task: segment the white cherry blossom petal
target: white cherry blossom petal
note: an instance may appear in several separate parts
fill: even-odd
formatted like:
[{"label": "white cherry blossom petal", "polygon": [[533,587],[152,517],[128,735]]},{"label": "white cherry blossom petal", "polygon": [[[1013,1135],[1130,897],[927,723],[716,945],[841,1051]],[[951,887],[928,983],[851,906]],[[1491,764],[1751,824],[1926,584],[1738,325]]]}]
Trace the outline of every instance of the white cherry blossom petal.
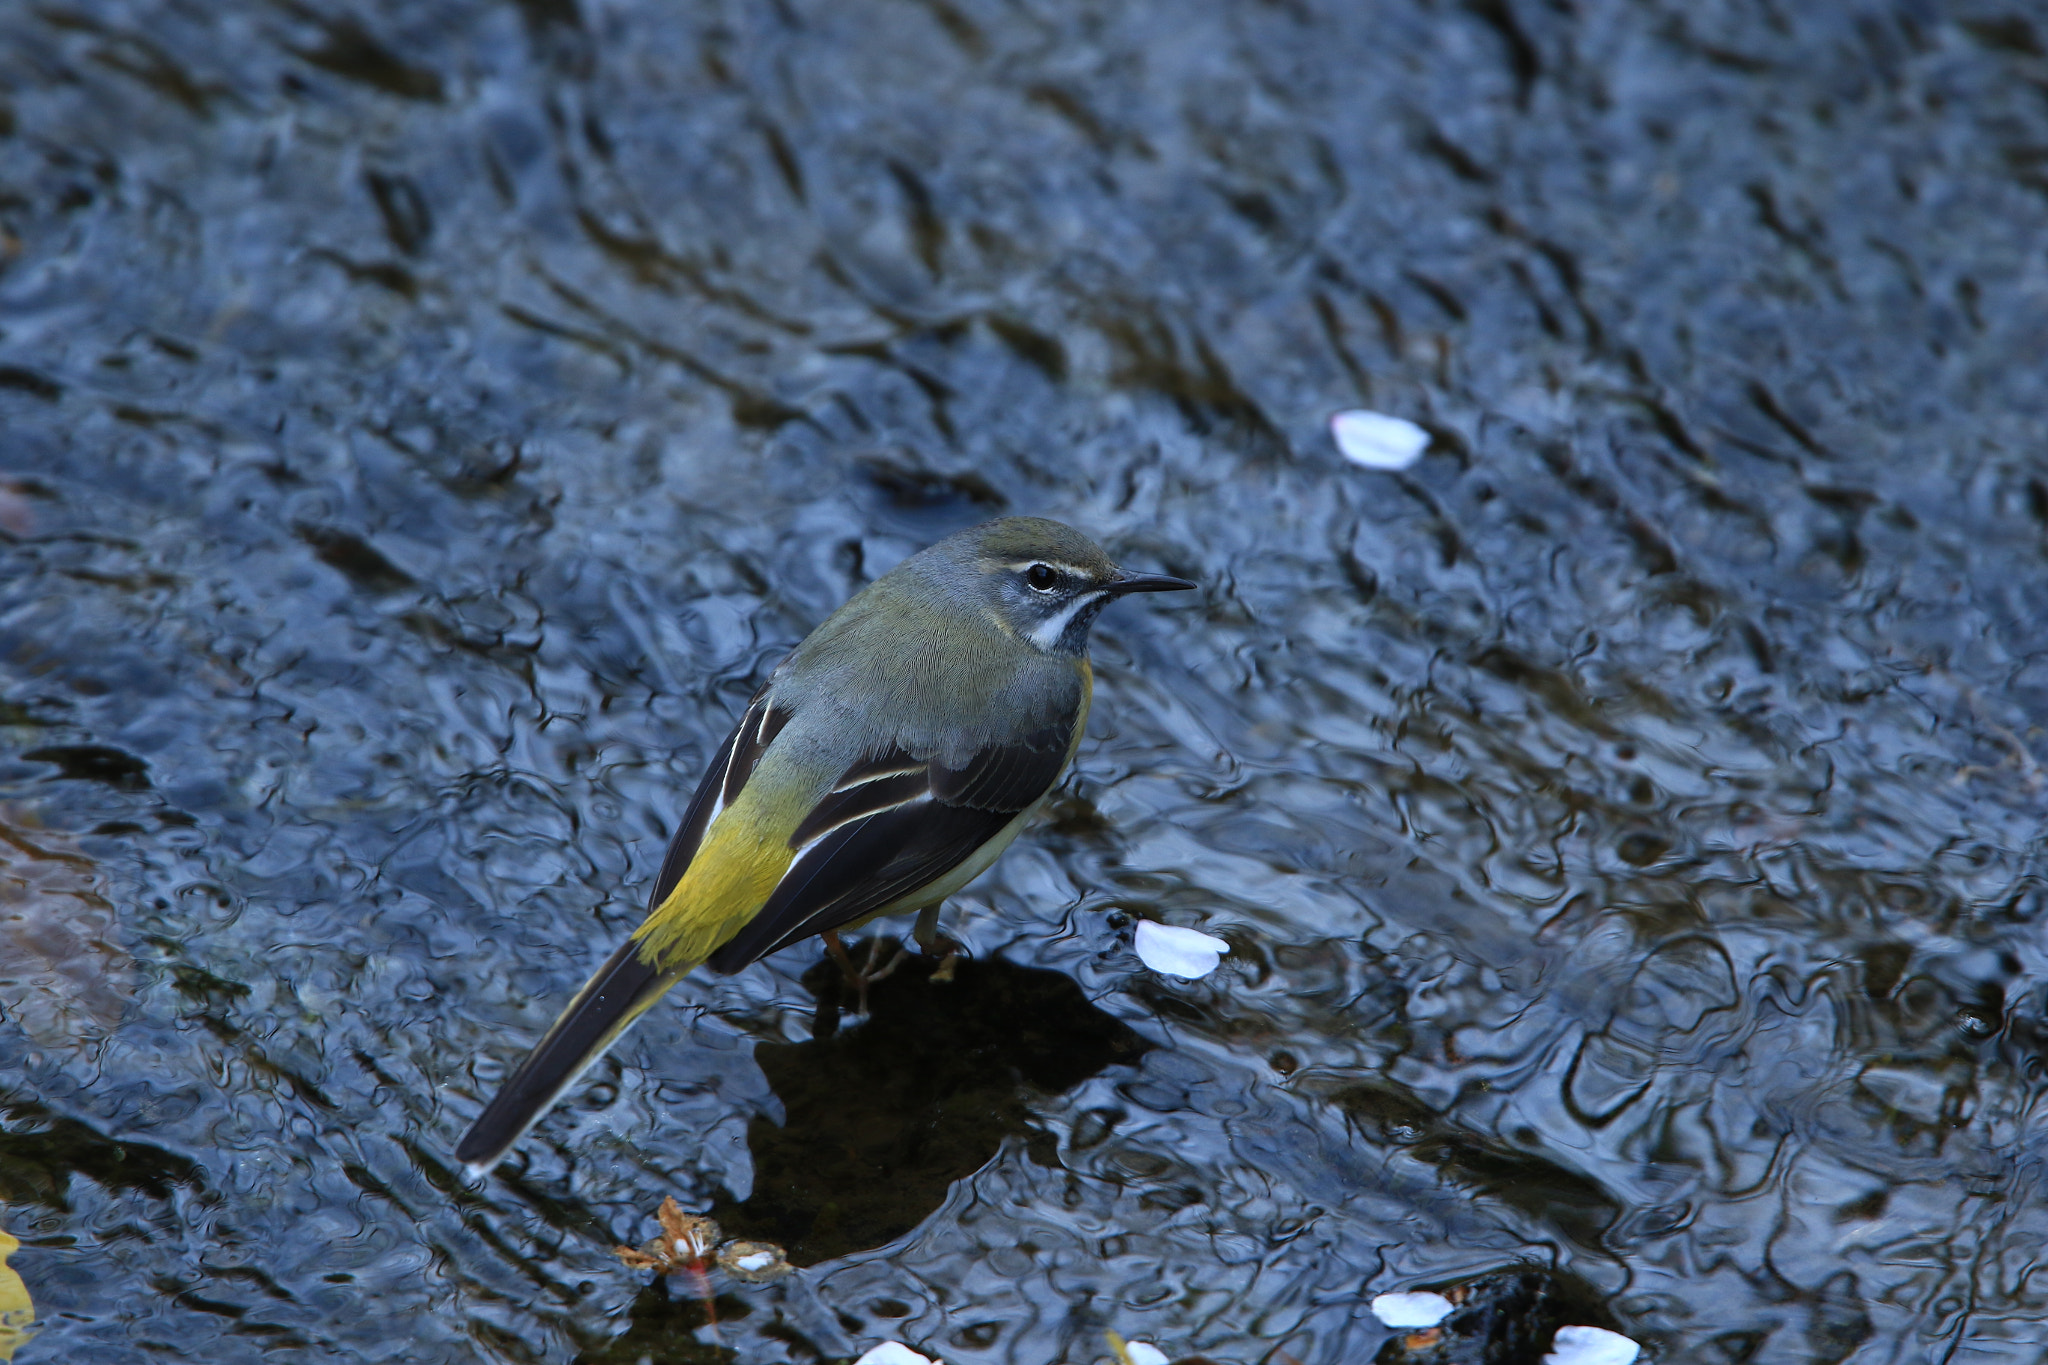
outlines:
[{"label": "white cherry blossom petal", "polygon": [[1191,929],[1160,924],[1150,921],[1139,921],[1134,934],[1134,947],[1141,960],[1154,971],[1183,979],[1199,979],[1214,971],[1230,946],[1225,940]]},{"label": "white cherry blossom petal", "polygon": [[1404,419],[1364,409],[1339,411],[1330,418],[1330,431],[1340,452],[1351,462],[1366,468],[1381,470],[1400,470],[1408,468],[1419,460],[1431,441],[1431,436],[1424,428]]},{"label": "white cherry blossom petal", "polygon": [[936,1365],[931,1359],[898,1342],[890,1341],[881,1343],[870,1349],[856,1361],[854,1365]]},{"label": "white cherry blossom petal", "polygon": [[1381,1294],[1371,1300],[1371,1310],[1385,1326],[1392,1328],[1414,1329],[1435,1327],[1454,1310],[1454,1306],[1449,1299],[1439,1293],[1419,1291]]},{"label": "white cherry blossom petal", "polygon": [[1633,1365],[1642,1351],[1640,1345],[1624,1335],[1591,1326],[1563,1326],[1555,1333],[1552,1350],[1543,1357],[1543,1365]]}]

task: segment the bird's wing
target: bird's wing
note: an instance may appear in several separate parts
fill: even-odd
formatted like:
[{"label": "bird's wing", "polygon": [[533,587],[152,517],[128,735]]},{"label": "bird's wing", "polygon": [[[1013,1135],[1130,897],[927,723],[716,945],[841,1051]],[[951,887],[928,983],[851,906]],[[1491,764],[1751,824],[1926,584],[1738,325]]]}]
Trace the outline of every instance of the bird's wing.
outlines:
[{"label": "bird's wing", "polygon": [[649,904],[650,914],[664,903],[690,865],[710,824],[738,797],[763,752],[789,720],[789,711],[769,705],[767,683],[754,694],[747,710],[722,745],[699,784],[668,849]]},{"label": "bird's wing", "polygon": [[788,842],[796,854],[756,916],[707,959],[712,969],[728,974],[787,945],[860,919],[937,880],[959,866],[1039,799],[1057,779],[1073,745],[1079,707],[1072,715],[1010,741],[984,747],[956,764],[895,748],[853,764],[800,823]]}]

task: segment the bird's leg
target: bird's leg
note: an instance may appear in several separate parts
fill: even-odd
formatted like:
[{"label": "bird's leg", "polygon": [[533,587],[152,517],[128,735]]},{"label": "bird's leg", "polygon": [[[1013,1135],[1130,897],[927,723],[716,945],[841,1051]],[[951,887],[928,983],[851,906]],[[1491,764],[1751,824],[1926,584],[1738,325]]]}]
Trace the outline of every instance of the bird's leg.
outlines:
[{"label": "bird's leg", "polygon": [[942,957],[931,978],[935,982],[951,982],[961,954],[960,944],[938,932],[941,903],[928,906],[920,911],[913,934],[921,953],[928,957]]},{"label": "bird's leg", "polygon": [[850,955],[836,931],[829,930],[822,933],[821,937],[829,953],[842,970],[846,979],[849,984],[859,984],[863,978],[861,972],[853,963]]},{"label": "bird's leg", "polygon": [[[863,1016],[868,1014],[867,992],[869,977],[865,970],[854,965],[850,954],[836,931],[825,931],[821,936],[829,953],[840,967],[848,984],[854,985],[858,993],[857,1013]],[[869,950],[869,961],[872,965],[875,944],[871,942]]]},{"label": "bird's leg", "polygon": [[926,906],[920,910],[913,932],[913,937],[921,952],[928,956],[935,955],[939,937],[939,919],[943,902]]}]

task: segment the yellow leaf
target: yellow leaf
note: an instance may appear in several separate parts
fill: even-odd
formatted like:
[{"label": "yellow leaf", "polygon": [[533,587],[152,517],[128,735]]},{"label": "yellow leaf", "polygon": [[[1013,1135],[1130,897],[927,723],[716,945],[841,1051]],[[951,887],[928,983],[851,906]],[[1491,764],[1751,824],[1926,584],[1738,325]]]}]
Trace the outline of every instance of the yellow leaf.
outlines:
[{"label": "yellow leaf", "polygon": [[10,1361],[16,1351],[29,1340],[34,1316],[34,1307],[26,1286],[17,1272],[6,1264],[7,1259],[19,1246],[18,1239],[0,1230],[0,1361]]}]

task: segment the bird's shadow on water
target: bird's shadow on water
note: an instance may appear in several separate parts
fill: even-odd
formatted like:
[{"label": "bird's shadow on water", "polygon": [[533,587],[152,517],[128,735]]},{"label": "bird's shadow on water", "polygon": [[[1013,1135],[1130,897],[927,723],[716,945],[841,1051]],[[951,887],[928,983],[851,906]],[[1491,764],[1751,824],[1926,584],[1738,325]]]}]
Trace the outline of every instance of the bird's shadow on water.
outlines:
[{"label": "bird's shadow on water", "polygon": [[[940,1206],[951,1184],[984,1166],[1013,1134],[1044,1164],[1053,1165],[1050,1136],[1029,1124],[1032,1099],[1066,1091],[1110,1066],[1134,1062],[1150,1045],[1136,1033],[1090,1003],[1070,976],[1002,961],[959,960],[952,981],[935,980],[932,960],[912,953],[869,989],[869,1015],[847,1029],[821,1028],[806,1042],[761,1044],[755,1056],[784,1109],[784,1123],[757,1117],[748,1128],[755,1183],[748,1199],[721,1201],[712,1211],[728,1235],[776,1242],[800,1266],[879,1247],[909,1231]],[[825,960],[806,973],[803,984],[820,1000],[820,1022],[831,1019],[839,968]]]},{"label": "bird's shadow on water", "polygon": [[[755,1056],[785,1112],[783,1123],[757,1117],[748,1128],[755,1183],[746,1200],[723,1199],[710,1211],[727,1237],[775,1242],[799,1267],[884,1245],[910,1231],[939,1207],[953,1183],[983,1167],[1013,1134],[1041,1164],[1054,1165],[1050,1136],[1029,1123],[1032,1100],[1064,1092],[1111,1066],[1134,1063],[1152,1044],[1090,1003],[1070,976],[1002,961],[959,960],[951,980],[934,980],[934,961],[911,952],[869,990],[869,1015],[844,1028],[837,1026],[843,990],[838,966],[821,960],[802,979],[820,1005],[813,1037],[802,1042],[761,1044]],[[732,1359],[732,1351],[694,1339],[709,1319],[702,1302],[658,1277],[634,1300],[627,1331],[579,1365],[628,1360],[711,1362]],[[721,1297],[717,1317],[728,1322],[747,1313],[739,1299]]]}]

